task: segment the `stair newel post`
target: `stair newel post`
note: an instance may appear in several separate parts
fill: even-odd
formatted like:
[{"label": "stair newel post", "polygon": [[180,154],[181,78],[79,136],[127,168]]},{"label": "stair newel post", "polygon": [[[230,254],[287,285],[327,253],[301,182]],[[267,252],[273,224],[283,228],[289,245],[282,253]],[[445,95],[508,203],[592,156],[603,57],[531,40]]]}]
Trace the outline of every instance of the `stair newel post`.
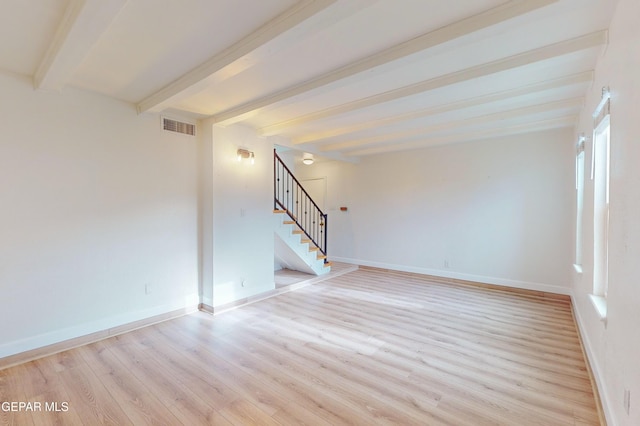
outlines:
[{"label": "stair newel post", "polygon": [[310,204],[310,209],[312,210],[312,214],[310,216],[310,226],[312,230],[313,234],[313,237],[316,241],[318,238],[318,226],[319,228],[318,214],[319,210],[314,208]]},{"label": "stair newel post", "polygon": [[296,181],[297,195],[296,203],[297,215],[298,217],[302,218],[304,225],[304,219],[306,219],[306,215],[303,216],[304,212],[304,203],[306,200],[302,197],[301,186]]},{"label": "stair newel post", "polygon": [[296,216],[299,217],[300,213],[299,208],[299,186],[295,180],[293,179],[293,175],[290,176],[290,177],[292,189],[292,205]]},{"label": "stair newel post", "polygon": [[313,234],[313,219],[314,211],[312,210],[310,201],[307,199],[305,207],[305,215],[306,225],[311,232],[313,238],[315,239],[315,236]]},{"label": "stair newel post", "polygon": [[[324,214],[323,217],[323,221],[324,225],[323,229],[324,233],[324,252],[326,255],[327,251],[327,239],[328,231],[327,233],[328,214]],[[327,258],[325,258],[325,263],[327,263]]]},{"label": "stair newel post", "polygon": [[286,192],[285,205],[287,210],[291,210],[291,204],[292,196],[290,186],[290,180],[291,180],[289,175],[285,175],[286,177]]},{"label": "stair newel post", "polygon": [[323,237],[324,233],[324,217],[322,213],[323,212],[318,211],[317,223],[315,228],[316,236],[321,245],[320,248],[323,253],[325,249],[324,245],[324,241]]},{"label": "stair newel post", "polygon": [[[320,239],[323,235],[324,218],[322,214],[319,210],[317,213],[316,238]],[[323,248],[324,250],[324,245]]]}]

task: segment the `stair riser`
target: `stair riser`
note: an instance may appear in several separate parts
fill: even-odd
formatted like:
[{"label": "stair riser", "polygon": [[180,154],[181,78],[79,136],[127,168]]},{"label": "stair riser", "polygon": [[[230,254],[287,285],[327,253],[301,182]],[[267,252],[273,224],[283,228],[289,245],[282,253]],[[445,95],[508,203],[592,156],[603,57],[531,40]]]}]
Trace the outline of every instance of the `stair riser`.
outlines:
[{"label": "stair riser", "polygon": [[[278,213],[273,215],[275,216],[275,232],[279,239],[289,248],[288,254],[294,253],[297,257],[306,267],[298,263],[301,269],[306,269],[302,272],[312,273],[316,275],[321,275],[330,272],[330,266],[325,266],[324,258],[327,257],[320,253],[314,245],[308,242],[301,242],[307,239],[303,232],[299,230],[286,214]],[[310,248],[315,248],[315,250],[310,250]],[[290,263],[294,263],[293,259]],[[319,255],[324,257],[319,258]]]}]

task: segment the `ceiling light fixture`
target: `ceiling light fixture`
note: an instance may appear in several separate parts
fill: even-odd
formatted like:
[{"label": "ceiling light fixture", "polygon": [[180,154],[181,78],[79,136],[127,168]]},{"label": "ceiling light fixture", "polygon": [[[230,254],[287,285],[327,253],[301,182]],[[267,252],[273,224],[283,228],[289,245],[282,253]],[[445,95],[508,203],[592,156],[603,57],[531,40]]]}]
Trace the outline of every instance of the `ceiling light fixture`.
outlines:
[{"label": "ceiling light fixture", "polygon": [[303,155],[302,162],[306,165],[310,165],[314,163],[314,158],[313,154],[309,153],[304,153]]}]

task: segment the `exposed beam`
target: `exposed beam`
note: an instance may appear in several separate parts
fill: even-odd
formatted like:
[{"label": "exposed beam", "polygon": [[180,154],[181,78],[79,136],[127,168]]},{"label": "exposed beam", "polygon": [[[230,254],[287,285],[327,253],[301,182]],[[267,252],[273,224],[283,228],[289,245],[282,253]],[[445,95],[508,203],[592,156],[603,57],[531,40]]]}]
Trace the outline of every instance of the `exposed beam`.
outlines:
[{"label": "exposed beam", "polygon": [[90,50],[107,29],[124,6],[128,0],[70,0],[60,23],[46,53],[34,75],[34,88],[39,89],[61,90],[71,78],[74,72],[84,59]]},{"label": "exposed beam", "polygon": [[371,69],[452,40],[492,26],[556,2],[557,0],[513,0],[504,4],[422,35],[324,74],[312,79],[240,105],[214,115],[213,118],[216,123],[226,125],[241,121],[245,117],[262,108],[321,87]]},{"label": "exposed beam", "polygon": [[365,149],[344,153],[342,155],[355,157],[423,148],[431,147],[448,144],[477,141],[483,139],[507,136],[512,135],[553,129],[573,126],[577,119],[577,115],[570,115],[553,119],[538,121],[526,124],[478,132],[472,132],[444,137],[423,139],[399,144],[393,144]]},{"label": "exposed beam", "polygon": [[336,2],[336,0],[303,0],[260,27],[255,31],[166,86],[137,104],[138,113],[149,111],[159,111],[166,108],[169,101],[186,91],[197,92],[206,85],[206,80],[216,73],[246,57],[250,53]]},{"label": "exposed beam", "polygon": [[319,149],[322,151],[329,151],[349,149],[377,143],[406,139],[412,137],[431,134],[442,131],[499,121],[563,109],[578,108],[584,106],[584,99],[581,97],[534,105],[531,106],[503,111],[456,121],[440,123],[420,128],[398,132],[383,134],[371,137],[326,145]]},{"label": "exposed beam", "polygon": [[457,110],[509,99],[517,97],[578,84],[593,82],[594,72],[593,70],[532,84],[517,88],[461,100],[447,104],[431,107],[394,116],[366,122],[362,122],[351,126],[333,129],[318,133],[307,135],[293,139],[294,145],[323,142],[332,138],[352,134],[357,132],[390,125],[419,118],[431,116]]},{"label": "exposed beam", "polygon": [[607,40],[607,30],[602,30],[575,38],[545,46],[498,60],[465,69],[428,80],[336,106],[288,120],[276,125],[291,127],[373,106],[436,89],[508,70],[541,61],[566,55],[571,53],[605,44]]}]

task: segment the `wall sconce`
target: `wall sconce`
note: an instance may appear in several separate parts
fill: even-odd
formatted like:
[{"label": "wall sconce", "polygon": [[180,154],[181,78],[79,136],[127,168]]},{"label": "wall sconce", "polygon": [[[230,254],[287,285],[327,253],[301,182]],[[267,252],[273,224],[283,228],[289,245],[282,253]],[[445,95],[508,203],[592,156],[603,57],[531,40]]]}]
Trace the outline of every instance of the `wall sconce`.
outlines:
[{"label": "wall sconce", "polygon": [[248,149],[239,148],[237,151],[237,158],[239,162],[243,159],[249,159],[251,165],[255,164],[255,157],[254,152],[247,150]]},{"label": "wall sconce", "polygon": [[303,155],[302,162],[306,165],[310,165],[314,163],[314,158],[313,154],[309,153],[304,153]]}]

